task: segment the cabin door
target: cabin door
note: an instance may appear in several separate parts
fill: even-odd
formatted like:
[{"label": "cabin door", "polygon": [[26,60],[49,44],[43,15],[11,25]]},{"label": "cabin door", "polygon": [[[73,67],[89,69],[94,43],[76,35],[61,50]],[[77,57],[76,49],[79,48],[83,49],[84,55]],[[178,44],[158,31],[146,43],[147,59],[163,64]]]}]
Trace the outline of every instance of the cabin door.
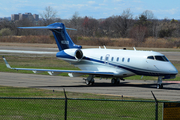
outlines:
[{"label": "cabin door", "polygon": [[110,56],[108,53],[105,57],[105,61],[104,62],[105,64],[109,64],[109,60]]}]

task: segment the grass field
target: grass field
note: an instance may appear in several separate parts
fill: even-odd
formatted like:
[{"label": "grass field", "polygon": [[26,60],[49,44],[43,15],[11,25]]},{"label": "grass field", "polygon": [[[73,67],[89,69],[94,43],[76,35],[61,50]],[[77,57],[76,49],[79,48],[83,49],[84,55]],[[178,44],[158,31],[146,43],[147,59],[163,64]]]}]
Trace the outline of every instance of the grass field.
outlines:
[{"label": "grass field", "polygon": [[[150,120],[155,118],[155,102],[142,101],[131,98],[123,98],[123,102],[121,97],[115,96],[110,96],[90,94],[67,92],[68,101],[67,116],[68,119],[97,119],[97,120],[102,119],[133,119],[131,120],[138,119],[143,119]],[[14,97],[12,98],[0,98],[1,105],[0,103],[1,110],[0,115],[0,119],[64,119],[64,99],[57,99],[60,98],[64,98],[64,93],[61,91],[54,91],[31,88],[22,88],[10,87],[0,86],[0,97]],[[160,111],[159,112],[159,118],[162,118],[162,104],[159,104]],[[85,99],[77,99],[78,98],[87,98]],[[49,98],[55,98],[53,99],[47,99]],[[76,99],[70,99],[75,97]],[[112,100],[106,100],[110,98]]]}]

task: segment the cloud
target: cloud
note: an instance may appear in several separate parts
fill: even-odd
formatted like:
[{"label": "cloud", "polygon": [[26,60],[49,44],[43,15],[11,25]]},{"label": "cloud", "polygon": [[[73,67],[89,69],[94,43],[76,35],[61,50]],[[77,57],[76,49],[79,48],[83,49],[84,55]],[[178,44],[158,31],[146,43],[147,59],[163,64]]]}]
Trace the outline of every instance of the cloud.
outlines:
[{"label": "cloud", "polygon": [[122,0],[113,0],[113,2],[120,2],[124,0]]},{"label": "cloud", "polygon": [[175,13],[179,12],[177,8],[173,8],[169,10],[166,11],[169,11],[170,14],[177,14]]},{"label": "cloud", "polygon": [[159,14],[169,14],[173,15],[179,13],[179,12],[178,8],[173,8],[169,9],[164,9],[156,10],[152,10]]},{"label": "cloud", "polygon": [[88,4],[95,4],[95,1],[88,1]]},{"label": "cloud", "polygon": [[138,3],[142,3],[142,1],[138,0],[133,0],[133,2]]}]

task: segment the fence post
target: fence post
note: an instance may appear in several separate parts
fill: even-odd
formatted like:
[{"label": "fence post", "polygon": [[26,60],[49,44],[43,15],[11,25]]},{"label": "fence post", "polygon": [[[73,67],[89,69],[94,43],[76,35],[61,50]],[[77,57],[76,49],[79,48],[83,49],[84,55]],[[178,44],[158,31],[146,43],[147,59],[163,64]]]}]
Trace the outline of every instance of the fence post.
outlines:
[{"label": "fence post", "polygon": [[158,101],[152,91],[151,92],[155,100],[155,120],[158,120]]},{"label": "fence post", "polygon": [[64,88],[63,87],[65,98],[65,108],[64,119],[67,120],[67,98],[66,93]]}]

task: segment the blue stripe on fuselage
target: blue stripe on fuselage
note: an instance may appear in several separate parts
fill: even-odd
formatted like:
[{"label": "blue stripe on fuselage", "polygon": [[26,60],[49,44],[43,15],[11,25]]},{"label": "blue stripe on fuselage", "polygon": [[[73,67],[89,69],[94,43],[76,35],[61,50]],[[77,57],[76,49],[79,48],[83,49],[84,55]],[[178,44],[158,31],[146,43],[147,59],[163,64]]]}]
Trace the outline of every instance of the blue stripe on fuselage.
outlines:
[{"label": "blue stripe on fuselage", "polygon": [[[153,76],[163,76],[168,75],[170,74],[162,73],[157,73],[160,71],[152,71],[145,69],[141,69],[129,66],[123,65],[125,66],[115,64],[108,62],[108,66],[109,65],[120,68],[127,70],[134,73],[138,75]],[[63,51],[61,51],[57,53],[56,56],[56,57],[65,58],[72,60],[73,60],[76,58],[67,54]],[[87,57],[84,56],[82,60],[93,61],[93,62],[102,63],[102,64],[106,62],[99,60]]]},{"label": "blue stripe on fuselage", "polygon": [[[130,71],[138,75],[154,76],[161,76],[170,75],[168,74],[162,73],[158,73],[158,71],[150,71],[145,69],[141,69],[129,66],[124,66],[120,65],[122,66],[116,64],[110,63],[108,62],[109,65],[120,68]],[[104,63],[106,62],[102,61],[90,58],[86,57],[82,58],[85,60],[88,60],[100,63]]]}]

